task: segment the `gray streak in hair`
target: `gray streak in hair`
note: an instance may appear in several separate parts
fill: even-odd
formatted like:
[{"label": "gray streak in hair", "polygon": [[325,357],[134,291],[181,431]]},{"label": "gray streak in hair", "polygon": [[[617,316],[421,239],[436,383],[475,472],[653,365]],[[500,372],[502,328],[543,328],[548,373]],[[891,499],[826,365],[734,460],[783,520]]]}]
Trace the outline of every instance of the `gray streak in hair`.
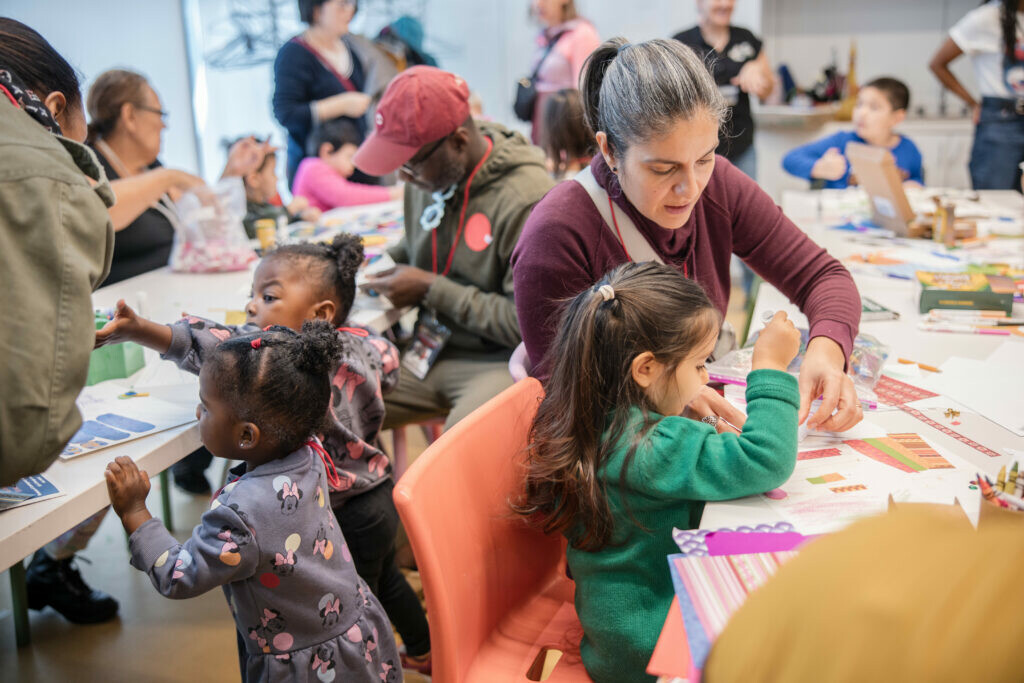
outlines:
[{"label": "gray streak in hair", "polygon": [[729,110],[706,65],[692,49],[675,40],[657,39],[632,44],[619,36],[605,42],[590,55],[581,76],[580,87],[586,121],[593,132],[604,131],[614,153],[621,156],[630,145],[664,134],[679,120],[688,120],[705,111],[721,126],[727,119]]}]

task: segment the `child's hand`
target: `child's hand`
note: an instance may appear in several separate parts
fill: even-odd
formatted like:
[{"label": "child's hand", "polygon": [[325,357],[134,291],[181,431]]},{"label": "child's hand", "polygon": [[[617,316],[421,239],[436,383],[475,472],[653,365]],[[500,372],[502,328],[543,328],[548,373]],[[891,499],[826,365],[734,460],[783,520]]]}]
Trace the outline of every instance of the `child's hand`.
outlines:
[{"label": "child's hand", "polygon": [[307,207],[300,212],[299,217],[303,220],[313,223],[317,223],[322,216],[322,211],[315,207]]},{"label": "child's hand", "polygon": [[774,369],[784,371],[799,352],[801,341],[801,334],[788,318],[785,312],[780,311],[776,313],[770,322],[762,329],[754,346],[752,358],[752,369]]},{"label": "child's hand", "polygon": [[831,181],[835,181],[840,179],[845,175],[847,168],[847,162],[845,158],[838,148],[833,147],[828,149],[825,153],[814,165],[811,170],[811,177]]},{"label": "child's hand", "polygon": [[96,331],[94,348],[109,344],[132,341],[153,349],[163,354],[169,350],[173,334],[170,326],[156,323],[137,315],[123,300],[118,300],[114,318],[101,329]]},{"label": "child's hand", "polygon": [[305,196],[294,196],[291,202],[286,207],[287,212],[292,215],[298,215],[310,206],[308,200]]},{"label": "child's hand", "polygon": [[121,518],[126,531],[130,534],[151,517],[144,502],[150,490],[149,474],[139,470],[136,464],[128,457],[120,456],[108,464],[104,474],[112,506],[116,514]]},{"label": "child's hand", "polygon": [[104,327],[96,331],[94,348],[127,341],[135,341],[138,336],[141,325],[139,316],[122,300],[118,300],[114,318],[107,323]]}]

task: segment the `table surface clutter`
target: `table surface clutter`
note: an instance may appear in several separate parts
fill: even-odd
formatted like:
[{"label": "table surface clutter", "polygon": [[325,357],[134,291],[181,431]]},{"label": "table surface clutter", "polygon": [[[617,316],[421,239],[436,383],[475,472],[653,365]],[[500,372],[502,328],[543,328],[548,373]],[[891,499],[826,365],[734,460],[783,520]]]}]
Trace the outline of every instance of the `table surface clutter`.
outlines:
[{"label": "table surface clutter", "polygon": [[[41,476],[60,491],[58,495],[0,512],[0,571],[6,569],[109,503],[103,472],[108,462],[121,455],[130,457],[153,478],[201,445],[195,415],[198,394],[198,379],[147,349],[143,369],[125,379],[104,381],[84,389],[78,403],[87,420],[95,411],[105,411],[102,418],[121,427],[103,435],[121,433],[115,444],[90,450],[88,441],[72,446]],[[121,298],[143,316],[158,322],[173,322],[186,313],[230,324],[243,323],[256,262],[248,270],[220,273],[176,273],[165,267],[97,290],[93,296],[94,309],[112,309]],[[294,224],[289,238],[306,241],[328,240],[340,230],[362,235],[368,258],[378,254],[402,237],[402,206],[398,201],[326,212],[318,225]],[[381,331],[396,321],[401,312],[394,310],[386,299],[358,293],[349,322]],[[177,426],[134,438],[132,417],[156,428],[173,423]],[[107,406],[115,406],[115,417]]]},{"label": "table surface clutter", "polygon": [[[848,433],[836,434],[801,431],[795,472],[781,487],[763,495],[706,504],[699,530],[676,530],[673,537],[681,551],[668,559],[677,593],[648,671],[666,681],[683,680],[699,671],[716,637],[750,592],[767,580],[805,536],[837,531],[858,518],[883,512],[891,505],[913,502],[959,505],[974,524],[987,505],[974,481],[979,474],[997,482],[1024,456],[1024,327],[990,324],[978,315],[958,311],[930,326],[923,323],[934,315],[920,312],[921,285],[915,271],[962,272],[988,264],[1004,264],[1016,282],[1016,297],[1006,319],[1024,319],[1024,201],[1017,192],[944,192],[944,198],[955,203],[957,216],[976,217],[980,238],[953,248],[928,240],[901,239],[866,225],[867,197],[856,190],[786,192],[781,206],[787,215],[850,270],[862,297],[883,313],[861,321],[860,333],[878,339],[889,351],[873,393],[858,389],[865,419]],[[773,286],[761,284],[751,318],[750,336],[759,331],[775,311],[786,311],[798,327],[807,327],[807,319]],[[934,189],[907,193],[916,212],[930,205]],[[743,409],[743,387],[726,386],[726,397]]]}]

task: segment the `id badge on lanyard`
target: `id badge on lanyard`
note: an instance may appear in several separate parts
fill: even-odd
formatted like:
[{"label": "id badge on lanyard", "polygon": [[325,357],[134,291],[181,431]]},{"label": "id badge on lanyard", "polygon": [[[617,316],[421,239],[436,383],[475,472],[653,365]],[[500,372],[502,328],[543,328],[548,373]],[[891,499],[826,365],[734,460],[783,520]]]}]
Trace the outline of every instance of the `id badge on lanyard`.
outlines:
[{"label": "id badge on lanyard", "polygon": [[427,310],[420,317],[415,328],[411,344],[402,356],[402,365],[418,379],[423,380],[427,375],[437,360],[441,352],[451,336],[451,330],[438,321],[432,310]]}]

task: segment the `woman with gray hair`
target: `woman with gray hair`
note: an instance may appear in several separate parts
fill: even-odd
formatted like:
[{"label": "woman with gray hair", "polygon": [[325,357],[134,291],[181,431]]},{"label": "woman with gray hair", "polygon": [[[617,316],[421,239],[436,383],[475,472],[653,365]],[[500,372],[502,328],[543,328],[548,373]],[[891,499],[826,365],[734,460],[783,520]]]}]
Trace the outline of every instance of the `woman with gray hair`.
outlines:
[{"label": "woman with gray hair", "polygon": [[[854,387],[844,370],[859,326],[861,305],[857,289],[845,268],[795,226],[756,183],[715,152],[727,107],[707,68],[694,51],[675,40],[656,39],[633,45],[618,37],[601,45],[590,57],[580,80],[585,116],[601,152],[574,180],[560,183],[532,210],[512,257],[517,312],[529,359],[541,362],[534,372],[545,380],[552,364],[544,358],[554,337],[559,303],[594,283],[606,272],[622,262],[653,260],[673,265],[681,274],[699,282],[724,317],[730,293],[729,259],[733,253],[799,306],[809,320],[811,337],[800,371],[800,422],[823,430],[846,431],[863,418]],[[741,427],[745,417],[708,387],[689,407],[694,417],[720,417],[718,431],[733,431],[725,422]],[[821,407],[808,418],[811,401],[823,395]]]}]

